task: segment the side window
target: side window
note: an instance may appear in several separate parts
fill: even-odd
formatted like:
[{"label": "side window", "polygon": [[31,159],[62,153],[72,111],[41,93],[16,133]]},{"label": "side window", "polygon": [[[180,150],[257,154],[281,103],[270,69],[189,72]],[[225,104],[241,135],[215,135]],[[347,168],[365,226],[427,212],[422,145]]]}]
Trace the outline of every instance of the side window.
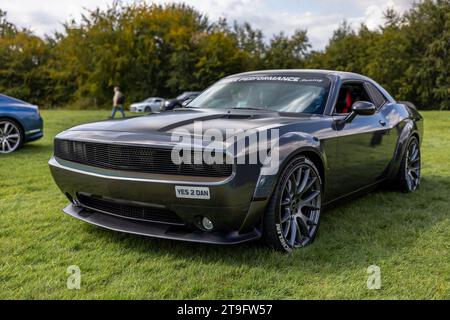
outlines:
[{"label": "side window", "polygon": [[372,84],[370,83],[366,83],[367,87],[374,100],[374,103],[378,109],[379,108],[382,107],[387,101],[387,100],[383,94]]},{"label": "side window", "polygon": [[358,101],[366,101],[373,102],[366,90],[362,82],[352,82],[350,83],[345,83],[341,86],[335,108],[335,113],[342,114],[346,114],[350,112],[353,104]]}]

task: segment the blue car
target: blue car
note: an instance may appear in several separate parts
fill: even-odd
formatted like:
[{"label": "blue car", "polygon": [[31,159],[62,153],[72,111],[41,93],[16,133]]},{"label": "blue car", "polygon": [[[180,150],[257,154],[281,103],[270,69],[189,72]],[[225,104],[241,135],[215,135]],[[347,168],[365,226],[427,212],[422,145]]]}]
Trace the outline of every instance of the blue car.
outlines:
[{"label": "blue car", "polygon": [[37,106],[28,103],[2,94],[0,94],[0,153],[11,153],[21,147],[23,143],[34,141],[43,137],[43,120],[41,117]]}]

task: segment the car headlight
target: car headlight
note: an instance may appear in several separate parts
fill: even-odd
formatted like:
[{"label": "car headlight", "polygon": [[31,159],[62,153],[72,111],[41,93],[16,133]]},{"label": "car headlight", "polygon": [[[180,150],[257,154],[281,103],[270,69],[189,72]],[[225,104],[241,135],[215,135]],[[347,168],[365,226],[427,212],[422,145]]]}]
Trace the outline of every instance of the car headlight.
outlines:
[{"label": "car headlight", "polygon": [[170,102],[171,101],[165,101],[164,103],[164,107],[165,105],[166,107],[169,106]]}]

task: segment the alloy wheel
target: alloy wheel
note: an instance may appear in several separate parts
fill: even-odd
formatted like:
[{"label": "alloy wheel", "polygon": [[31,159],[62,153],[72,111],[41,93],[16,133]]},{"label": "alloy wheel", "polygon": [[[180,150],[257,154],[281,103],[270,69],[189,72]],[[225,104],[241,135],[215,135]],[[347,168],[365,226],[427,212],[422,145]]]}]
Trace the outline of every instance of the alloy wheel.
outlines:
[{"label": "alloy wheel", "polygon": [[20,146],[21,138],[21,134],[19,129],[16,124],[9,121],[0,121],[0,153],[10,153],[16,150]]},{"label": "alloy wheel", "polygon": [[301,247],[309,243],[316,231],[320,217],[321,205],[321,187],[320,180],[315,170],[306,164],[300,164],[293,170],[284,185],[280,202],[280,222],[283,236],[291,248],[297,247]]},{"label": "alloy wheel", "polygon": [[421,166],[420,155],[420,150],[417,141],[413,140],[409,146],[407,151],[406,162],[406,180],[408,187],[411,191],[415,191],[419,185],[420,181]]}]

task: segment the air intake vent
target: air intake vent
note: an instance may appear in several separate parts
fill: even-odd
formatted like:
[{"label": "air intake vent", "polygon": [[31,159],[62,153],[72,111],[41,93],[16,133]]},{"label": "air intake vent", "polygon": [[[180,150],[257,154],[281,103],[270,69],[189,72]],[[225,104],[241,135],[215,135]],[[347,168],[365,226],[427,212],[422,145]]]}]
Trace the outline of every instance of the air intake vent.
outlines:
[{"label": "air intake vent", "polygon": [[232,113],[225,115],[224,114],[223,118],[230,119],[237,119],[235,120],[247,119],[254,118],[254,116],[253,115],[241,114],[230,114]]},{"label": "air intake vent", "polygon": [[105,199],[105,198],[94,196],[90,196],[80,193],[82,194],[78,194],[77,198],[81,205],[90,209],[101,212],[114,215],[125,218],[163,224],[178,225],[182,226],[186,224],[175,213],[167,209],[145,206],[141,206],[133,204],[128,204],[120,200]]}]

